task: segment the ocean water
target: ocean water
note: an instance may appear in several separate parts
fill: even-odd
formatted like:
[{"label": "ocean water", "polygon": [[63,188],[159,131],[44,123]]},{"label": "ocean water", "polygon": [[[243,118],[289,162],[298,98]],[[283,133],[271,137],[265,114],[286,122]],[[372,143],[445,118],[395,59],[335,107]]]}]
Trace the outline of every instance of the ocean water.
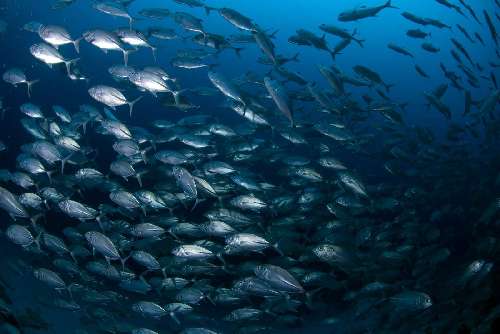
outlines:
[{"label": "ocean water", "polygon": [[[17,199],[26,192],[43,196],[43,188],[54,187],[63,198],[45,200],[38,209],[19,204],[26,214],[13,219],[4,192],[0,202],[0,320],[6,333],[128,333],[147,328],[158,333],[316,333],[495,333],[499,328],[500,185],[498,79],[500,60],[495,30],[500,32],[499,1],[420,1],[392,0],[393,8],[383,8],[375,15],[342,23],[338,14],[356,8],[361,11],[384,4],[379,0],[204,1],[210,12],[187,1],[145,0],[105,2],[130,14],[133,26],[156,51],[155,60],[149,47],[140,47],[129,55],[128,64],[138,71],[148,66],[162,67],[176,82],[160,80],[196,108],[185,110],[172,106],[172,94],[114,78],[107,69],[124,63],[121,50],[104,52],[83,37],[77,53],[71,43],[57,48],[64,60],[79,58],[70,68],[70,74],[83,76],[81,81],[70,78],[63,63],[49,66],[29,52],[32,45],[44,42],[38,33],[22,28],[30,21],[62,27],[75,39],[96,28],[112,33],[119,28],[129,29],[129,20],[97,10],[98,2],[82,1],[0,1],[0,19],[1,73],[19,67],[30,80],[37,80],[28,97],[25,83],[0,82],[1,120],[0,186]],[[89,261],[107,262],[84,236],[89,230],[105,234],[117,248],[133,281],[151,284],[148,293],[129,292],[118,285],[127,278],[107,279],[88,270]],[[174,233],[187,222],[195,229],[210,220],[206,213],[227,208],[248,216],[251,224],[227,223],[234,229],[223,237],[204,232]],[[336,25],[364,41],[362,46],[353,41],[335,57],[313,45],[298,45],[289,41],[301,29],[311,32],[331,50],[343,39],[321,30],[320,24]],[[139,146],[139,154],[122,154],[113,146],[119,140],[102,126],[110,117],[105,108],[127,127],[147,129],[152,137],[142,140],[135,129],[128,138]],[[132,195],[143,189],[173,200],[157,210],[143,203],[129,211],[108,196],[118,189]],[[194,33],[174,17],[183,11],[201,20],[205,42],[213,33],[224,37],[228,47],[219,50],[193,42]],[[129,102],[141,96],[130,117],[127,102],[115,107],[90,95],[89,89],[98,85],[115,87]],[[183,287],[155,290],[153,280],[169,277],[186,279],[186,287],[203,293],[198,302],[182,300]],[[76,219],[59,207],[61,202],[71,198],[99,211],[91,220]],[[267,247],[234,251],[229,237],[242,232],[266,239]],[[203,50],[200,62],[211,65],[191,70],[174,66],[180,50]],[[163,150],[185,153],[186,161],[178,166],[189,175],[178,176],[155,154]],[[48,142],[68,161],[62,175],[60,157],[51,163],[27,143]],[[272,56],[299,57],[283,64],[273,62],[251,37],[259,31],[273,43]],[[160,238],[141,239],[130,234],[134,226],[148,222],[166,229]],[[251,19],[253,32],[237,28],[221,15],[221,8],[230,8]],[[133,175],[125,179],[109,168],[114,161],[128,161],[142,176],[142,188]],[[256,125],[227,106],[242,103],[267,119],[268,125]],[[26,227],[36,241],[22,248],[7,231],[14,224]],[[72,289],[56,289],[34,273],[41,267],[56,273]],[[134,251],[146,251],[158,261],[162,270],[144,270],[144,265],[130,257]],[[212,255],[202,259],[174,254],[176,247],[196,244]],[[37,159],[52,176],[26,171],[19,162],[29,156]],[[443,22],[450,28],[413,23],[401,15],[405,12]],[[226,86],[236,87],[241,101],[214,84],[207,73],[223,74]],[[159,27],[173,29],[177,37],[166,41],[149,35],[148,30]],[[135,308],[138,302],[153,302],[165,312],[155,317]],[[82,126],[78,121],[82,105],[91,105],[99,114]],[[158,20],[140,14],[145,8],[166,8],[171,14]],[[97,180],[74,177],[80,168],[92,168],[104,174]],[[42,117],[24,115],[19,107],[28,102],[41,107]],[[225,162],[235,169],[229,173],[207,170],[207,162]],[[53,249],[43,237],[48,234],[60,238],[70,251]],[[29,117],[46,138],[35,138],[20,122]],[[260,314],[248,319],[230,319],[231,312],[250,308]],[[262,201],[264,209],[234,203],[240,195]],[[53,105],[63,106],[74,119],[69,124],[54,115]],[[36,185],[21,187],[11,173],[28,173]],[[181,123],[185,117],[208,114],[210,118],[192,127]],[[78,272],[64,272],[53,263],[60,258],[75,264]],[[72,151],[57,142],[62,136],[74,138],[81,148]],[[173,301],[189,305],[189,313],[164,311]],[[261,286],[237,290],[236,283],[251,276]],[[305,82],[299,84],[279,74],[280,68],[299,74]],[[332,104],[327,107],[311,94],[311,87],[324,93]],[[207,194],[191,174],[214,186],[216,195]],[[89,250],[89,255],[73,261],[71,252],[76,246]],[[339,94],[319,69],[328,69],[341,88]],[[241,186],[233,178],[236,174],[257,184],[257,189]],[[421,39],[406,36],[409,29],[420,29],[431,34]],[[221,123],[236,134],[223,136],[210,128]],[[355,69],[360,65],[379,75],[383,83]],[[334,157],[342,166],[327,167],[319,160]],[[440,50],[432,54],[420,46],[429,42]],[[231,37],[243,33],[251,42],[239,43]],[[301,144],[284,138],[289,132],[304,140]],[[388,44],[406,49],[411,57],[395,52]],[[270,270],[267,279],[254,268],[260,265]],[[368,83],[361,88],[349,83],[349,77]],[[455,82],[445,75],[440,64],[459,78]],[[470,112],[464,115],[467,93],[472,97]],[[228,292],[235,293],[235,302],[220,301]],[[266,77],[280,86],[275,91],[265,85]],[[210,141],[204,148],[195,145],[192,138]],[[69,238],[66,227],[73,227],[80,237]],[[168,129],[153,125],[156,120],[169,121]],[[77,309],[56,305],[62,301],[74,303]],[[442,97],[436,93],[437,86],[448,85]],[[415,64],[424,70],[428,79],[416,73]],[[193,267],[208,265],[202,273],[195,273]],[[51,131],[49,126],[61,126],[63,133]],[[120,271],[120,263],[114,259],[110,266]],[[292,204],[283,204],[277,199],[286,197]],[[120,48],[133,49],[122,40]],[[458,26],[472,36],[470,42]],[[449,51],[459,54],[460,64]],[[440,106],[452,114],[445,117]],[[477,23],[466,5],[477,15]]]}]

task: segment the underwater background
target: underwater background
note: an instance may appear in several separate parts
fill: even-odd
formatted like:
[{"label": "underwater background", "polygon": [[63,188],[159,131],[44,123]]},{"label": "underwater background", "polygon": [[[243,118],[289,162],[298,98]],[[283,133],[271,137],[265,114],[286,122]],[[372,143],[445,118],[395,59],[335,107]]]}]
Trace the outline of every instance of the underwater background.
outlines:
[{"label": "underwater background", "polygon": [[[0,9],[1,72],[0,193],[0,333],[226,333],[496,333],[500,327],[499,281],[500,231],[500,127],[498,77],[500,63],[498,37],[500,5],[498,1],[456,0],[376,0],[204,1],[144,0],[96,2],[79,0],[29,1],[1,0]],[[18,68],[28,79],[16,81],[4,74]],[[62,27],[70,36],[54,28],[51,37],[42,33],[46,27]],[[149,66],[164,69],[166,76],[143,69]],[[69,120],[54,112],[53,106],[62,106]],[[109,167],[118,160],[133,171]],[[111,67],[124,65],[123,50],[132,50],[125,67]],[[409,36],[410,29],[429,34],[424,37]],[[132,31],[129,41],[115,30]],[[107,238],[90,239],[89,230]],[[97,30],[107,32],[97,37],[87,32]],[[28,94],[25,81],[35,80]],[[93,87],[105,88],[97,94],[90,92]],[[43,44],[39,54],[31,46]],[[435,50],[426,50],[422,44],[429,43]],[[72,41],[80,39],[78,53]],[[336,27],[337,34],[329,32],[327,26]],[[89,270],[91,261],[100,269]],[[253,112],[265,120],[256,122]]]}]

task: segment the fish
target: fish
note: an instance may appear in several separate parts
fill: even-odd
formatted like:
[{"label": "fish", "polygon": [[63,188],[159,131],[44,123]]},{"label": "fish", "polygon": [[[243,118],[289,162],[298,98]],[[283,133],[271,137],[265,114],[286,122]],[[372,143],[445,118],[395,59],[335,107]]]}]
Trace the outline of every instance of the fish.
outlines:
[{"label": "fish", "polygon": [[175,12],[173,15],[174,21],[180,25],[185,30],[203,34],[204,36],[206,33],[202,23],[202,20],[188,13],[182,12]]},{"label": "fish", "polygon": [[171,13],[170,9],[164,8],[143,8],[137,13],[140,15],[148,18],[160,20],[170,17]]},{"label": "fish", "polygon": [[151,37],[163,40],[174,40],[180,37],[177,34],[174,29],[164,28],[159,27],[155,27],[153,28],[149,28],[147,34],[147,38]]},{"label": "fish", "polygon": [[128,19],[129,23],[129,28],[132,29],[132,24],[134,20],[127,11],[125,7],[118,3],[110,2],[98,2],[93,5],[93,6],[96,10],[109,15],[113,16],[122,17]]},{"label": "fish", "polygon": [[451,39],[451,40],[454,45],[466,58],[472,65],[474,65],[472,59],[464,46],[459,42],[456,39],[452,38]]},{"label": "fish", "polygon": [[128,57],[130,53],[136,50],[126,50],[122,44],[118,36],[110,32],[105,31],[96,29],[97,30],[90,30],[83,33],[83,36],[86,41],[94,45],[106,53],[110,50],[118,50],[122,52],[125,66],[127,66],[128,62]]},{"label": "fish", "polygon": [[149,70],[137,71],[132,72],[128,78],[131,83],[132,83],[141,89],[148,91],[154,96],[157,97],[157,93],[166,92],[172,93],[173,96],[176,103],[180,102],[179,101],[179,95],[183,90],[176,90],[169,85],[162,75],[150,69]]},{"label": "fish", "polygon": [[406,35],[413,38],[417,38],[421,39],[424,38],[431,37],[431,33],[428,33],[423,31],[419,29],[411,29],[407,31]]},{"label": "fish", "polygon": [[284,88],[280,85],[278,81],[274,80],[269,77],[264,77],[264,83],[267,90],[270,95],[278,108],[288,119],[290,121],[290,125],[293,127],[294,124],[292,112],[288,96]]},{"label": "fish", "polygon": [[429,78],[429,76],[417,63],[415,66],[415,70],[416,70],[418,74],[425,78]]},{"label": "fish", "polygon": [[70,66],[80,59],[78,58],[68,60],[63,57],[57,50],[48,44],[42,43],[37,44],[33,44],[30,48],[30,53],[37,59],[45,63],[50,67],[56,64],[64,63],[65,64],[68,76],[70,76]]},{"label": "fish", "polygon": [[251,19],[247,17],[235,10],[230,8],[219,8],[218,11],[221,16],[230,23],[239,29],[245,31],[254,32],[258,32],[258,27],[253,23]]},{"label": "fish", "polygon": [[442,5],[446,7],[454,10],[460,14],[460,15],[465,16],[462,11],[460,7],[456,5],[455,5],[447,0],[436,0],[437,3]]},{"label": "fish", "polygon": [[19,202],[15,196],[8,190],[0,186],[0,207],[4,210],[10,215],[12,219],[21,218],[30,218],[29,214],[23,206]]},{"label": "fish", "polygon": [[422,43],[421,48],[431,53],[436,53],[440,51],[440,48],[439,48],[428,42],[424,42],[426,43]]},{"label": "fish", "polygon": [[252,31],[252,34],[257,44],[264,54],[273,64],[277,64],[278,62],[277,57],[275,54],[275,48],[274,44],[266,33],[259,30],[255,31]]},{"label": "fish", "polygon": [[216,8],[208,6],[203,2],[198,0],[173,0],[176,2],[180,4],[182,4],[192,8],[197,8],[199,7],[204,8],[205,11],[207,15],[209,15],[211,10],[216,10]]},{"label": "fish", "polygon": [[412,58],[414,58],[413,54],[411,52],[404,48],[400,46],[393,43],[389,43],[391,44],[388,44],[388,48],[394,51],[403,55],[408,56]]},{"label": "fish", "polygon": [[102,85],[97,85],[89,88],[88,92],[91,97],[98,101],[115,110],[117,106],[121,106],[127,104],[129,107],[129,113],[130,117],[132,116],[133,108],[136,102],[137,102],[143,97],[139,97],[134,100],[129,102],[123,94],[117,89],[110,86]]},{"label": "fish", "polygon": [[474,44],[476,42],[474,42],[469,34],[465,28],[459,24],[456,24],[457,27],[470,43]]},{"label": "fish", "polygon": [[343,39],[353,40],[358,43],[360,47],[363,47],[363,44],[364,40],[356,38],[357,30],[356,28],[352,33],[349,33],[348,31],[336,26],[332,25],[325,24],[321,24],[319,27],[321,30],[332,35],[337,36]]},{"label": "fish", "polygon": [[412,22],[423,26],[427,26],[429,25],[442,29],[442,28],[446,28],[450,29],[452,28],[448,25],[436,19],[432,18],[427,18],[418,16],[409,12],[403,12],[401,15],[406,19]]},{"label": "fish", "polygon": [[472,7],[463,0],[459,0],[459,1],[465,9],[466,8],[470,15],[474,18],[477,23],[481,24],[481,23],[475,12]]},{"label": "fish", "polygon": [[193,37],[193,40],[200,45],[209,47],[214,49],[220,52],[225,49],[232,49],[238,57],[242,57],[240,52],[244,49],[242,48],[234,47],[230,44],[228,40],[226,40],[224,36],[215,34],[208,34],[204,35],[200,34]]},{"label": "fish", "polygon": [[388,0],[386,3],[378,6],[370,7],[363,6],[350,10],[342,12],[338,15],[338,20],[342,22],[357,21],[366,18],[375,16],[384,9],[389,8],[399,9],[392,5],[392,0]]},{"label": "fish", "polygon": [[[451,14],[435,18],[419,16],[425,8],[397,3],[401,10],[384,11],[395,6],[391,1],[344,11],[343,6],[304,4],[309,18],[288,5],[262,3],[257,7],[192,0],[179,0],[153,7],[144,2],[120,0],[73,4],[74,0],[59,0],[34,6],[1,5],[0,38],[6,46],[3,65],[4,90],[0,94],[3,131],[0,135],[0,205],[4,255],[0,277],[0,332],[74,330],[78,333],[120,333],[153,334],[169,330],[178,333],[280,333],[285,331],[350,333],[485,332],[494,331],[500,309],[494,306],[499,243],[496,226],[500,210],[497,150],[500,131],[496,46],[482,39],[485,28],[475,13],[486,10],[491,21],[498,5],[446,0],[430,1],[425,10]],[[37,61],[62,65],[78,56],[82,60],[57,68],[63,75],[39,68]],[[79,315],[77,322],[47,316],[48,309],[57,312],[69,311]],[[317,22],[317,10],[336,15],[342,24]],[[22,55],[30,45],[46,45],[38,60]],[[90,46],[123,52],[123,62],[104,55]],[[411,64],[391,60],[392,51],[413,58]],[[21,288],[32,292],[22,304],[15,292]],[[276,15],[294,22],[287,30]],[[43,23],[9,19],[28,16]],[[128,104],[129,117],[115,110]],[[35,76],[41,83],[30,97]],[[393,30],[397,19],[409,26]],[[12,86],[28,85],[28,95]],[[369,21],[383,11],[384,19]]]},{"label": "fish", "polygon": [[398,308],[414,310],[425,310],[433,305],[432,299],[426,293],[414,291],[405,291],[388,298],[391,302]]},{"label": "fish", "polygon": [[145,36],[140,32],[135,30],[129,29],[125,29],[121,28],[123,29],[118,29],[113,32],[120,38],[122,42],[127,44],[131,46],[136,49],[139,47],[146,47],[151,49],[152,55],[156,63],[156,52],[157,48],[151,45]]},{"label": "fish", "polygon": [[72,39],[70,34],[66,29],[60,26],[50,25],[42,25],[38,30],[38,35],[47,43],[53,46],[57,49],[60,45],[73,44],[76,52],[79,53],[79,43],[83,37],[78,38],[76,39]]},{"label": "fish", "polygon": [[212,84],[221,92],[226,96],[240,103],[245,106],[246,103],[242,95],[237,87],[229,80],[222,74],[217,72],[209,71],[208,73],[208,77]]},{"label": "fish", "polygon": [[492,38],[496,46],[498,47],[498,35],[494,25],[489,15],[485,9],[483,12],[483,14],[489,30],[491,38]]},{"label": "fish", "polygon": [[385,87],[386,91],[389,91],[390,89],[393,85],[389,84],[386,84],[378,73],[372,70],[365,66],[361,65],[355,65],[357,66],[353,67],[354,71],[359,75],[374,83],[381,85]]},{"label": "fish", "polygon": [[26,84],[27,86],[27,91],[28,97],[31,97],[31,89],[34,84],[40,81],[39,79],[29,80],[28,80],[24,71],[18,68],[10,68],[3,73],[2,78],[4,81],[15,86],[19,84]]}]

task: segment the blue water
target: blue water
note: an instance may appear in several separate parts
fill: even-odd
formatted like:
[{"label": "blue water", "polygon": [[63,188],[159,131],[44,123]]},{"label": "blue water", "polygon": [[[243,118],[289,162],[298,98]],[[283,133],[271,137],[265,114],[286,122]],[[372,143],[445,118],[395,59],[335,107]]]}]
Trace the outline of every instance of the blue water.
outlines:
[{"label": "blue water", "polygon": [[[479,80],[479,88],[470,87],[466,82],[461,82],[471,93],[474,100],[481,101],[491,94],[494,89],[489,77],[491,71],[500,79],[498,68],[490,68],[489,62],[499,63],[498,52],[487,28],[482,12],[486,9],[499,32],[500,24],[494,13],[500,11],[494,1],[469,0],[483,25],[479,25],[463,8],[466,17],[431,0],[410,1],[406,0],[394,0],[393,4],[401,9],[384,9],[377,16],[354,22],[343,23],[337,21],[338,14],[359,4],[370,6],[381,4],[380,0],[349,1],[345,0],[284,0],[280,1],[264,0],[243,1],[215,0],[206,4],[215,7],[230,7],[244,14],[265,30],[278,31],[274,40],[277,54],[290,57],[299,52],[300,61],[287,63],[286,68],[300,73],[310,82],[315,82],[324,90],[330,89],[326,80],[319,72],[318,66],[335,65],[350,76],[356,76],[352,69],[355,65],[364,65],[378,72],[386,83],[395,84],[389,95],[393,102],[410,104],[402,114],[406,125],[424,127],[433,131],[437,138],[444,138],[451,122],[433,108],[428,107],[423,92],[430,92],[440,84],[449,83],[439,67],[440,63],[465,78],[450,54],[452,44],[449,37],[454,37],[464,45],[474,61],[485,69],[482,74],[489,78],[482,78],[474,68]],[[13,67],[23,68],[29,79],[40,79],[39,83],[33,86],[31,102],[38,104],[48,115],[52,105],[58,104],[75,113],[81,104],[88,103],[103,107],[89,97],[87,90],[90,86],[101,84],[120,87],[107,72],[109,67],[123,62],[122,53],[115,51],[105,53],[83,40],[80,44],[80,54],[76,54],[72,44],[60,47],[61,52],[67,59],[79,57],[78,67],[90,80],[89,84],[69,80],[64,72],[56,68],[52,69],[33,58],[29,51],[31,45],[40,41],[38,35],[21,29],[26,22],[33,21],[65,27],[75,39],[88,29],[98,28],[110,31],[129,24],[125,18],[114,17],[98,12],[86,1],[78,0],[63,10],[50,10],[51,1],[26,1],[2,0],[0,18],[8,23],[8,30],[0,39],[0,63],[3,70]],[[158,47],[158,62],[154,62],[149,48],[142,48],[130,55],[129,65],[139,68],[150,65],[161,66],[170,74],[177,78],[182,88],[212,87],[205,69],[188,70],[172,67],[170,61],[179,49],[200,48],[189,40],[165,40],[151,39],[151,43]],[[2,122],[0,139],[10,148],[0,159],[0,168],[14,169],[18,146],[31,140],[21,127],[18,106],[27,101],[25,86],[16,87],[1,81],[0,87],[4,105],[9,107]],[[353,41],[335,60],[326,52],[309,47],[290,44],[287,39],[299,29],[306,29],[320,36],[324,33],[317,27],[323,23],[336,25],[351,31],[357,29],[357,37],[366,41],[363,48]],[[160,106],[160,99],[133,89],[126,89],[125,94],[130,100],[142,94],[144,98],[136,105],[133,119],[129,121],[127,107],[118,107],[117,116],[135,125],[145,126],[155,119],[177,120],[188,115],[178,110]],[[228,35],[241,33],[214,10],[208,17],[203,8],[190,8],[168,0],[157,1],[136,0],[127,8],[132,17],[139,17],[138,10],[150,7],[168,8],[171,12],[184,11],[201,18],[207,32]],[[224,50],[215,60],[219,65],[216,69],[229,78],[238,78],[250,70],[263,76],[269,70],[269,66],[260,64],[255,60],[263,54],[255,43],[241,45],[244,49],[238,58],[232,50]],[[37,299],[50,298],[51,292],[45,291],[43,285],[27,275],[18,280],[12,279],[12,297],[17,308],[36,303]],[[48,333],[73,333],[74,329],[81,327],[77,314],[38,308],[46,321],[52,326]],[[231,110],[221,108],[224,99],[219,95],[195,98],[193,103],[201,106],[200,111],[235,124],[240,121]],[[470,119],[462,115],[464,104],[464,92],[450,86],[442,101],[452,112],[452,122],[463,125]],[[181,29],[172,19],[156,20],[142,18],[134,22],[133,28],[145,31],[149,26],[174,28],[181,37],[194,35]],[[400,16],[404,10],[420,16],[439,19],[453,28],[439,29],[431,26],[421,27]],[[406,37],[406,31],[415,27],[431,33],[430,42],[441,49],[439,53],[431,54],[421,49],[422,40]],[[463,25],[473,38],[474,32],[478,32],[486,43],[485,48],[477,41],[473,44],[465,39],[455,24]],[[331,333],[320,325],[314,313],[298,332],[309,333],[311,328],[320,328],[319,332]],[[390,42],[407,48],[416,58],[403,57],[386,47]],[[346,86],[352,97],[359,102],[368,89]],[[15,249],[7,246],[2,260],[18,256]],[[421,66],[431,78],[422,78],[415,71],[414,64]],[[328,45],[332,47],[341,39],[327,34]],[[289,89],[306,91],[305,87],[290,83]],[[370,170],[373,166],[360,165],[355,170]],[[312,114],[317,109],[309,105],[303,110]],[[383,142],[374,141],[372,146],[384,146]],[[349,156],[343,157],[348,161],[357,160]],[[381,116],[377,115],[372,119],[380,121]],[[100,149],[106,153],[109,147]],[[465,65],[467,60],[461,55]]]}]

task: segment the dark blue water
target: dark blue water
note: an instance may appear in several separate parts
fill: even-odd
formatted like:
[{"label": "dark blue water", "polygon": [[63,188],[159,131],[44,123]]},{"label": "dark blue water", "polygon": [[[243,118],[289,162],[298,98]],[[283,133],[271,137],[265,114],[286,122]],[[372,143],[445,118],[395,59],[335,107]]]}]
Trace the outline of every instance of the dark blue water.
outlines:
[{"label": "dark blue water", "polygon": [[[417,278],[409,274],[422,255],[412,255],[406,259],[411,265],[392,275],[402,277],[392,281],[397,290],[427,288],[439,295],[436,305],[424,315],[430,323],[425,327],[415,314],[401,316],[400,324],[382,330],[377,315],[362,317],[356,321],[366,321],[366,326],[355,326],[353,333],[409,332],[422,333],[468,332],[480,325],[478,318],[494,317],[490,311],[498,305],[498,272],[499,240],[498,221],[483,225],[475,225],[499,195],[499,112],[497,102],[488,115],[463,115],[465,90],[453,88],[438,65],[443,64],[462,78],[462,84],[477,104],[471,113],[478,113],[485,100],[496,90],[490,76],[498,77],[499,51],[490,34],[482,11],[488,12],[496,29],[500,31],[498,16],[500,9],[494,1],[467,1],[474,9],[482,24],[478,24],[458,2],[465,16],[432,0],[412,1],[394,0],[392,4],[400,9],[386,8],[375,17],[344,23],[337,20],[338,14],[361,3],[354,1],[300,0],[288,1],[219,1],[205,2],[216,8],[230,7],[249,17],[265,31],[277,31],[274,41],[276,54],[289,57],[299,53],[299,61],[286,63],[286,69],[300,73],[307,81],[325,90],[332,89],[317,68],[334,65],[349,76],[356,77],[353,66],[364,65],[380,74],[385,83],[395,85],[388,94],[392,104],[408,103],[400,112],[405,122],[396,133],[379,131],[386,123],[380,114],[370,113],[364,121],[353,125],[359,138],[365,138],[359,150],[346,148],[334,141],[331,146],[339,156],[374,189],[380,189],[403,201],[406,190],[420,185],[426,190],[398,215],[378,216],[373,212],[368,215],[374,222],[403,220],[414,214],[420,224],[430,224],[418,231],[418,238],[424,239],[428,229],[437,228],[440,242],[424,241],[416,244],[419,249],[427,246],[446,247],[453,253],[442,269],[428,264],[431,277]],[[7,29],[0,37],[0,64],[3,71],[16,66],[23,69],[30,80],[39,79],[28,101],[24,84],[15,87],[5,82],[0,82],[0,97],[6,110],[1,125],[0,139],[9,148],[0,154],[0,169],[16,170],[16,160],[20,145],[34,141],[20,125],[19,105],[29,101],[36,104],[48,115],[52,105],[60,105],[75,114],[81,104],[91,104],[102,110],[103,105],[91,99],[87,90],[94,85],[108,85],[122,89],[129,101],[142,95],[130,120],[127,106],[118,107],[114,114],[129,125],[149,127],[153,120],[163,119],[175,122],[188,115],[199,113],[212,115],[220,122],[235,128],[244,121],[232,111],[225,108],[222,94],[189,97],[192,103],[201,107],[197,110],[185,112],[161,105],[166,95],[157,97],[116,81],[108,74],[108,68],[124,62],[120,51],[103,52],[82,39],[78,55],[71,44],[58,48],[65,59],[80,58],[76,67],[88,78],[89,82],[69,80],[64,69],[58,66],[51,68],[31,56],[29,46],[40,41],[38,34],[23,30],[22,26],[29,21],[64,26],[75,39],[90,29],[114,30],[128,25],[128,19],[110,16],[95,10],[88,1],[77,0],[64,9],[52,10],[50,1],[25,1],[1,0],[0,19],[7,23]],[[160,66],[177,79],[182,90],[213,86],[207,76],[207,68],[189,70],[175,67],[170,63],[179,49],[201,48],[191,41],[192,32],[187,32],[170,18],[157,21],[139,16],[140,9],[155,7],[168,8],[171,12],[184,11],[202,19],[205,31],[226,36],[242,33],[214,10],[208,16],[203,8],[190,8],[169,0],[157,1],[135,0],[126,8],[135,21],[132,28],[146,32],[149,27],[173,28],[181,38],[170,40],[149,39],[157,49],[157,63],[153,59],[150,48],[142,48],[130,55],[129,65],[136,67]],[[75,333],[76,329],[87,330],[81,312],[69,312],[43,306],[43,302],[58,294],[32,278],[31,268],[20,270],[22,274],[8,268],[19,260],[30,264],[30,256],[2,236],[0,262],[14,314],[31,306],[51,327],[46,333]],[[349,332],[355,318],[343,314],[342,293],[334,292],[325,294],[317,308],[301,308],[296,316],[301,320],[288,326],[290,330],[306,334],[316,329],[320,333]],[[335,24],[351,32],[356,29],[358,38],[365,40],[363,48],[354,42],[333,60],[329,53],[309,46],[294,45],[287,40],[300,28],[322,35],[319,24]],[[255,43],[235,45],[244,48],[239,58],[232,50],[225,50],[208,61],[219,64],[215,70],[232,79],[239,78],[251,71],[263,78],[272,67],[256,61],[264,55]],[[466,265],[477,259],[484,259],[494,266],[486,284],[476,287],[479,297],[440,293],[461,276]],[[462,59],[478,79],[478,87],[471,86],[451,55],[451,36],[459,41],[482,70]],[[99,160],[94,164],[107,175],[109,163],[115,159],[111,139],[90,134],[85,143],[99,150]],[[294,100],[293,104],[300,129],[327,119],[316,104]],[[451,121],[427,103],[424,95],[443,83],[451,85],[440,101],[452,111]],[[169,322],[157,322],[136,317],[129,308],[124,308],[135,325],[156,329],[160,333],[177,333],[183,329]],[[257,160],[248,167],[253,171],[271,179],[295,196],[300,190],[290,187],[286,178],[279,179],[272,167],[262,167]],[[414,128],[425,128],[436,137],[431,146],[438,156],[424,161],[421,152],[428,148],[416,139]],[[451,29],[419,26],[401,17],[403,11],[444,21]],[[432,34],[428,40],[441,50],[432,55],[420,47],[423,40],[408,38],[406,31],[417,27]],[[208,310],[208,327],[228,333],[237,332],[238,328],[221,321],[221,312]],[[371,88],[346,86],[349,99],[366,108],[362,96],[368,93],[378,101],[383,101]],[[412,157],[406,159],[394,158],[388,151],[393,143],[402,141]],[[324,172],[328,179],[323,182],[324,205],[333,199],[328,191],[336,186],[335,173]],[[388,176],[383,164],[392,159],[402,163],[403,174]],[[209,201],[193,212],[181,213],[193,221],[202,221],[203,210],[215,204]],[[247,88],[279,116],[279,112],[261,89]],[[317,148],[281,146],[288,153],[307,155]],[[55,218],[54,234],[67,223],[60,214],[48,215],[48,225]],[[405,57],[388,48],[388,42],[407,48],[415,57]],[[331,218],[315,210],[306,212],[318,225]],[[279,143],[267,128],[258,134],[268,145]],[[370,281],[352,280],[347,274],[348,289],[358,289]],[[286,90],[307,93],[307,87],[287,82]],[[282,327],[273,328],[273,317],[264,321],[270,332],[286,332]],[[457,28],[457,24],[464,26],[476,43],[469,42]],[[450,140],[450,132],[454,125],[460,128],[459,140]],[[332,48],[340,38],[326,34],[327,45]],[[2,213],[0,231],[13,222]],[[328,325],[324,320],[337,314],[340,324]],[[416,63],[430,76],[424,79],[415,72]],[[463,128],[472,123],[479,136],[473,136]],[[106,193],[87,200],[97,206]],[[368,276],[371,270],[393,270],[380,265],[374,268],[364,268]],[[6,183],[13,193],[22,194],[22,188]],[[150,186],[161,181],[150,176],[145,178]],[[390,239],[394,249],[405,237]],[[482,46],[473,36],[477,31],[486,44]],[[366,6],[380,5],[381,1],[363,1]],[[387,312],[385,306],[376,306],[372,312]],[[37,259],[31,266],[43,266],[45,259]],[[205,322],[195,320],[189,325],[201,327]],[[113,285],[103,281],[103,288],[114,289]],[[492,251],[478,250],[491,244]],[[43,332],[25,328],[25,333]],[[473,294],[475,290],[470,287],[464,294]],[[329,273],[331,268],[319,266]],[[454,325],[441,326],[445,321]]]}]

